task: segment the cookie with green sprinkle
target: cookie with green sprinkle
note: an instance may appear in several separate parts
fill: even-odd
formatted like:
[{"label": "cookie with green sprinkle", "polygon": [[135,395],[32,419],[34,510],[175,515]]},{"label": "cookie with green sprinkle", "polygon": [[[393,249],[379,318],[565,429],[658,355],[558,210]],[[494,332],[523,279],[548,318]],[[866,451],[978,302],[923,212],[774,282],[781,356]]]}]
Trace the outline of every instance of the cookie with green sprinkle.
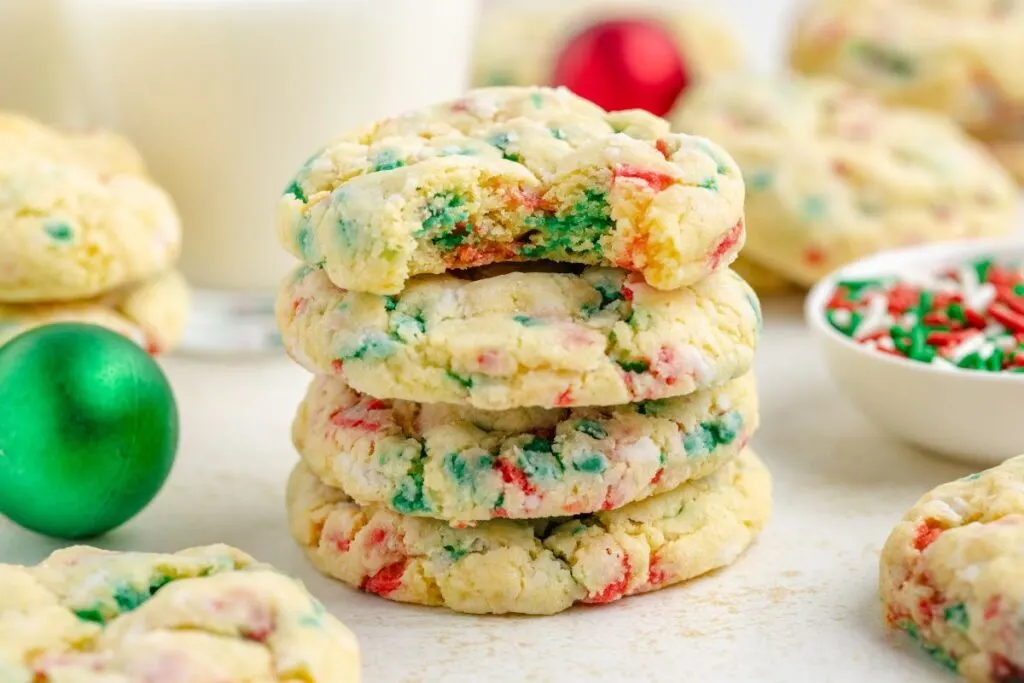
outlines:
[{"label": "cookie with green sprinkle", "polygon": [[759,425],[755,379],[750,375],[685,397],[603,408],[524,408],[492,412],[449,404],[424,404],[376,399],[353,390],[340,379],[321,375],[312,382],[293,424],[293,442],[309,468],[324,482],[342,488],[360,504],[382,504],[401,514],[438,518],[457,525],[495,518],[525,519],[569,515],[615,509],[706,476],[736,456]]},{"label": "cookie with green sprinkle", "polygon": [[556,519],[483,521],[472,527],[456,528],[440,520],[402,515],[382,505],[358,505],[340,489],[326,486],[302,463],[292,472],[286,493],[291,533],[316,569],[353,587],[394,601],[447,607],[464,613],[555,614],[577,603],[606,604],[631,595],[657,590],[732,564],[756,538],[771,514],[771,478],[765,466],[749,448],[711,475],[619,509]]},{"label": "cookie with green sprinkle", "polygon": [[338,287],[375,294],[396,294],[410,277],[505,262],[548,260],[597,266],[615,266],[639,273],[654,287],[668,290],[693,283],[733,262],[744,242],[743,179],[728,153],[706,139],[670,132],[667,122],[642,111],[609,113],[561,88],[510,87],[475,90],[464,97],[376,123],[341,136],[306,162],[285,190],[279,209],[278,231],[285,248],[308,263],[320,265]]},{"label": "cookie with green sprinkle", "polygon": [[578,272],[512,272],[490,276],[473,271],[413,278],[399,295],[383,296],[338,289],[323,269],[304,267],[284,284],[275,311],[286,349],[299,363],[316,374],[337,375],[355,390],[377,398],[464,405],[486,410],[533,407],[603,406],[682,396],[743,376],[751,366],[760,326],[759,301],[745,282],[726,268],[693,285],[666,292],[650,287],[639,275],[608,268],[585,268]]},{"label": "cookie with green sprinkle", "polygon": [[190,549],[172,554],[106,551],[82,546],[61,549],[33,568],[0,564],[0,678],[6,681],[297,681],[313,683],[355,683],[359,677],[359,653],[355,637],[298,583],[231,547],[220,545]]}]

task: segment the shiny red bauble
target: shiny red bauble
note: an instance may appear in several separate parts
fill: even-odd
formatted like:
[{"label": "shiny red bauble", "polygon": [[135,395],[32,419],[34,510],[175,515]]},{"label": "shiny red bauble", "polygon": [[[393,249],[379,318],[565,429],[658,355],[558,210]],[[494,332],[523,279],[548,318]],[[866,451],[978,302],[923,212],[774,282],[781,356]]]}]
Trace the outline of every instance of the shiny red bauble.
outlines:
[{"label": "shiny red bauble", "polygon": [[667,114],[689,83],[690,78],[677,41],[673,35],[655,22],[640,20],[610,20],[594,24],[572,38],[557,59],[553,76],[553,85],[560,85],[608,110],[643,109],[660,116]]}]

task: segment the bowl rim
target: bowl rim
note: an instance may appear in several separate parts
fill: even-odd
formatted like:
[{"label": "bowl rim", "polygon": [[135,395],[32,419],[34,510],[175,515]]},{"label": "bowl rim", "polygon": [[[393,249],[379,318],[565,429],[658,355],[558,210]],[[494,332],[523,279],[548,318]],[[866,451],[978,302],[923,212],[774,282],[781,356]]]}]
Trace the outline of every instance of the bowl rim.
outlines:
[{"label": "bowl rim", "polygon": [[958,372],[902,357],[877,352],[842,334],[829,325],[823,312],[824,307],[840,280],[865,276],[860,271],[877,269],[880,274],[897,274],[899,270],[881,265],[902,257],[913,258],[914,267],[937,267],[950,260],[964,260],[992,253],[995,257],[1001,252],[1018,253],[1020,262],[1024,265],[1024,237],[968,239],[920,245],[878,252],[845,265],[833,271],[817,282],[805,297],[803,310],[806,323],[818,334],[863,357],[907,371],[985,383],[1024,383],[1024,373],[966,371]]}]

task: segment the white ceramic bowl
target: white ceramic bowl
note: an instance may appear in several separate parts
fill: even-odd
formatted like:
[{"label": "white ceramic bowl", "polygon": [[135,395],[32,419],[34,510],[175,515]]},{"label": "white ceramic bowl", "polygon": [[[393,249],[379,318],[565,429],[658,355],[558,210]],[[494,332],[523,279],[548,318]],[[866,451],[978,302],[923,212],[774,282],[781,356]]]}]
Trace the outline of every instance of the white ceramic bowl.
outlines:
[{"label": "white ceramic bowl", "polygon": [[1017,240],[974,240],[924,246],[884,252],[844,267],[818,283],[805,300],[805,318],[821,349],[833,379],[867,417],[881,428],[904,441],[945,456],[989,467],[1024,452],[1024,374],[992,373],[943,369],[882,353],[860,345],[832,328],[823,313],[838,280],[894,275],[910,270],[939,269],[989,255],[1010,261],[1024,262],[1024,242]]}]

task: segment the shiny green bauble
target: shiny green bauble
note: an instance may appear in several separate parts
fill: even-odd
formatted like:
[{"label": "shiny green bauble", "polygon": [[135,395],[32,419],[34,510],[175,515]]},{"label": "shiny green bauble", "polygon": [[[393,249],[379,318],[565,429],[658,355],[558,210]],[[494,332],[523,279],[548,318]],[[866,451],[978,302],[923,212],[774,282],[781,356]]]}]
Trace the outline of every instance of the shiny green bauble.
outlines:
[{"label": "shiny green bauble", "polygon": [[106,329],[84,324],[55,324],[28,331],[0,347],[0,512],[17,524],[40,533],[64,539],[80,539],[103,534],[132,518],[154,498],[171,471],[178,440],[178,415],[170,385],[157,363],[132,341]]}]

